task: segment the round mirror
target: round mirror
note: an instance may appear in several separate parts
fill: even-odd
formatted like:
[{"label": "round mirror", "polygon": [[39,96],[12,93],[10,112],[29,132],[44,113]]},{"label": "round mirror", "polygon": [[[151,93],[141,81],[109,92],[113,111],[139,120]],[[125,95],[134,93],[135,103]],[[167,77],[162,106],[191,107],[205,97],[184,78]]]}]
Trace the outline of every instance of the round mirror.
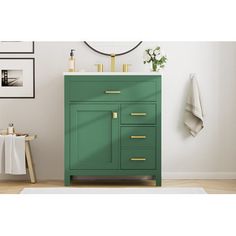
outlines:
[{"label": "round mirror", "polygon": [[138,47],[142,42],[143,41],[133,42],[108,42],[110,41],[104,42],[100,42],[84,41],[84,42],[88,47],[94,51],[103,55],[109,56],[113,55],[116,56],[120,56],[128,53],[132,51]]}]

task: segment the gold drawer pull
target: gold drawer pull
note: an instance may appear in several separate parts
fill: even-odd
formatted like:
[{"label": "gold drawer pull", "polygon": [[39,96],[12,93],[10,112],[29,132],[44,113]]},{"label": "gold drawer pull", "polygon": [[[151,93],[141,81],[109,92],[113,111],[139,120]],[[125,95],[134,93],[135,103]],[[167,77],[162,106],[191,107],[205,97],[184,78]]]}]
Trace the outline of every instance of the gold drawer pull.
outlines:
[{"label": "gold drawer pull", "polygon": [[120,94],[122,92],[120,91],[116,91],[108,90],[104,92],[106,93],[104,94]]},{"label": "gold drawer pull", "polygon": [[132,116],[146,116],[147,114],[148,113],[143,113],[139,112],[141,113],[136,112],[132,112],[131,115]]},{"label": "gold drawer pull", "polygon": [[131,139],[146,139],[146,136],[130,136]]},{"label": "gold drawer pull", "polygon": [[145,161],[147,159],[144,157],[134,157],[129,159],[132,161]]}]

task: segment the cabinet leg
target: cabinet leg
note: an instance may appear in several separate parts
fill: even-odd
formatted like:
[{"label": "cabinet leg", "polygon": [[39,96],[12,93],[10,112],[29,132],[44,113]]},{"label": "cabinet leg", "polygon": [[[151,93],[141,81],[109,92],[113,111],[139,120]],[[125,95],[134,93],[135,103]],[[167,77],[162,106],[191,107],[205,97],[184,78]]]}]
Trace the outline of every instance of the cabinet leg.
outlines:
[{"label": "cabinet leg", "polygon": [[65,174],[64,181],[64,185],[66,186],[70,186],[71,184],[71,176],[67,174]]},{"label": "cabinet leg", "polygon": [[161,177],[156,176],[155,178],[156,180],[156,186],[161,186]]}]

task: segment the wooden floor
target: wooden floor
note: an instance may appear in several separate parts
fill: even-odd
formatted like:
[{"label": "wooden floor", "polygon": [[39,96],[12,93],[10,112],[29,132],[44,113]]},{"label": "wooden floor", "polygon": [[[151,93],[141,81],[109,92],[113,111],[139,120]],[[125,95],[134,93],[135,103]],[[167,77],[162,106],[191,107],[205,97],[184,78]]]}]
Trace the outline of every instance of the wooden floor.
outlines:
[{"label": "wooden floor", "polygon": [[[204,188],[207,193],[212,194],[236,194],[236,180],[163,180],[162,187],[200,187]],[[118,187],[122,188],[123,187],[141,187],[146,188],[155,186],[155,182],[151,180],[140,181],[132,180],[128,180],[106,181],[102,180],[96,181],[81,180],[78,182],[74,182],[72,186],[75,187]],[[63,181],[45,181],[39,182],[35,184],[32,184],[26,181],[5,181],[1,180],[0,183],[0,194],[16,194],[20,192],[23,188],[32,187],[64,187]]]}]

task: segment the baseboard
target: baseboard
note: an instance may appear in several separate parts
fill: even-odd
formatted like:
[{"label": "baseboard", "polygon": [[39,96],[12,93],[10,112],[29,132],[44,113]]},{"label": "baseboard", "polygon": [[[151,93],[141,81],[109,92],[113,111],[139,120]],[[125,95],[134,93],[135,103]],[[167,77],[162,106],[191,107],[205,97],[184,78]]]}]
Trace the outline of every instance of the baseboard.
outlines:
[{"label": "baseboard", "polygon": [[[162,178],[165,179],[236,179],[236,172],[163,172],[162,174]],[[18,176],[0,175],[0,181],[9,180],[29,180],[29,177],[22,176]],[[38,181],[63,181],[63,178],[38,178]],[[141,179],[150,179],[150,177],[146,176],[148,177],[144,177]],[[88,177],[84,179],[93,179],[95,177],[92,177],[88,178]]]},{"label": "baseboard", "polygon": [[236,179],[236,172],[163,172],[162,178],[165,179]]},{"label": "baseboard", "polygon": [[[236,172],[163,172],[162,174],[162,178],[165,179],[236,179]],[[95,179],[106,179],[106,177],[103,177],[97,178],[93,176],[89,177],[88,176],[86,177],[80,177],[80,179],[92,180]],[[142,179],[145,180],[151,179],[151,177],[149,176],[142,176]],[[140,179],[140,177],[128,177],[125,179]],[[50,179],[51,180],[57,180],[63,181],[63,178],[59,178],[55,179]],[[119,177],[114,177],[114,179],[117,179]],[[108,178],[112,178],[111,176]],[[48,179],[44,179],[44,180],[48,180]]]}]

